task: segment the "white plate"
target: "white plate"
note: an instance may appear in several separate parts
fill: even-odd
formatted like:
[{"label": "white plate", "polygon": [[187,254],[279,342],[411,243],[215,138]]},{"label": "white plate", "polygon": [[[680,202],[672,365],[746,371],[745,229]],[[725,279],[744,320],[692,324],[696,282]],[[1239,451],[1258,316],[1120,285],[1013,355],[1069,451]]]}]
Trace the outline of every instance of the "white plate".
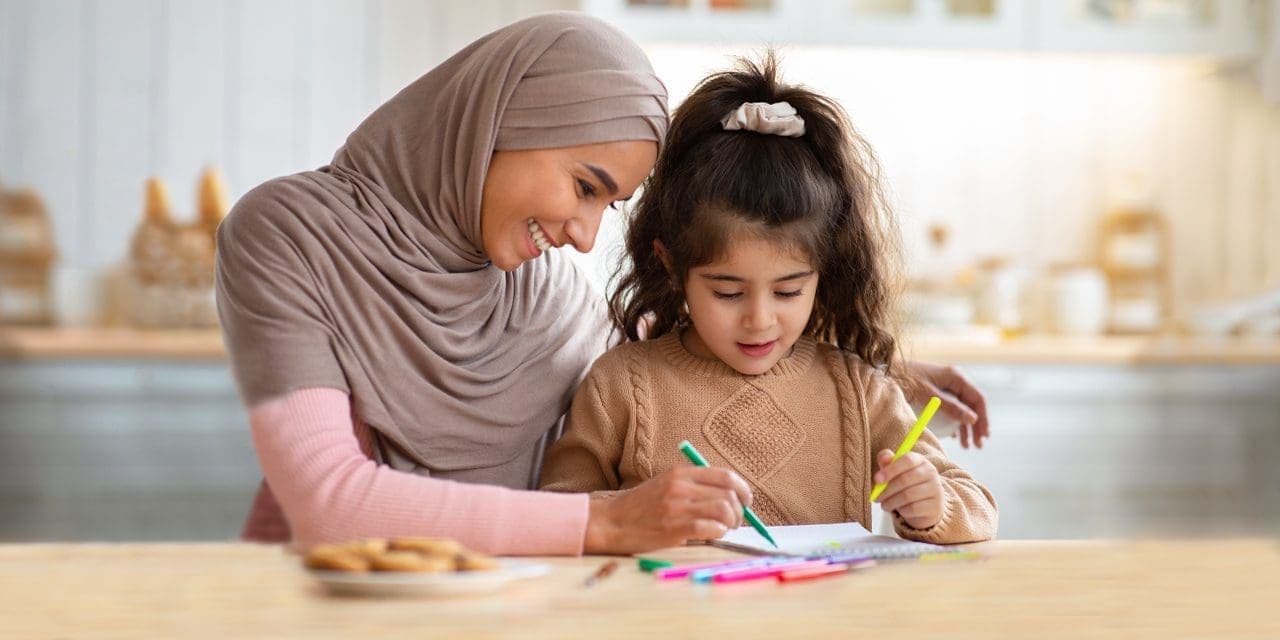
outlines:
[{"label": "white plate", "polygon": [[541,576],[547,574],[551,568],[547,564],[510,560],[500,560],[500,569],[465,572],[428,573],[386,572],[353,572],[308,570],[309,574],[316,578],[332,593],[340,595],[382,596],[438,596],[480,594],[493,592],[516,580]]}]

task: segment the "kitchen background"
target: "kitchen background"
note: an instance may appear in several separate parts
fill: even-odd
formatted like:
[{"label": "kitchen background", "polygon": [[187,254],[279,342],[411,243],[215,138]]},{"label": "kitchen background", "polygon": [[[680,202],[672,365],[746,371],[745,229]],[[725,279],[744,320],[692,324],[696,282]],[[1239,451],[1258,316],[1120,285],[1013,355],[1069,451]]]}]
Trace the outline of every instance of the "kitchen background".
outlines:
[{"label": "kitchen background", "polygon": [[[908,287],[901,306],[908,354],[959,364],[988,393],[993,436],[983,451],[948,449],[998,496],[1005,538],[1250,535],[1280,530],[1280,151],[1280,5],[1264,0],[719,0],[328,1],[0,0],[0,540],[226,539],[236,533],[260,475],[208,305],[208,230],[237,196],[270,177],[323,165],[368,111],[473,38],[524,15],[553,9],[585,9],[614,21],[644,44],[676,104],[704,73],[770,43],[781,49],[786,77],[837,97],[879,153],[900,219]],[[578,258],[603,289],[616,256],[622,220],[607,220],[596,253]]]}]

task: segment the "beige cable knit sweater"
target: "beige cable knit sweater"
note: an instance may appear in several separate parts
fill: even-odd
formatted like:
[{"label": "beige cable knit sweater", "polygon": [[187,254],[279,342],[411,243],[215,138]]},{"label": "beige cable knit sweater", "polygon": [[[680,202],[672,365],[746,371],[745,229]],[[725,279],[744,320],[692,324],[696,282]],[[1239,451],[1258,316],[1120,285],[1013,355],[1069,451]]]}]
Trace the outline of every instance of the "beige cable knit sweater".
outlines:
[{"label": "beige cable knit sweater", "polygon": [[[876,452],[897,447],[915,419],[899,387],[881,372],[833,346],[802,337],[791,352],[764,375],[744,376],[718,360],[707,360],[686,351],[675,332],[657,339],[621,344],[598,359],[575,395],[562,438],[551,447],[541,475],[541,489],[578,492],[627,489],[686,461],[677,447],[681,440],[690,440],[713,466],[733,467],[753,488],[755,511],[766,524],[808,524],[856,521],[870,529],[872,504],[868,502]],[[958,543],[985,540],[995,536],[998,510],[990,493],[945,456],[936,437],[927,430],[913,448],[936,466],[943,481],[943,517],[937,525],[923,530],[913,529],[894,513],[894,526],[901,537],[936,543]]]}]

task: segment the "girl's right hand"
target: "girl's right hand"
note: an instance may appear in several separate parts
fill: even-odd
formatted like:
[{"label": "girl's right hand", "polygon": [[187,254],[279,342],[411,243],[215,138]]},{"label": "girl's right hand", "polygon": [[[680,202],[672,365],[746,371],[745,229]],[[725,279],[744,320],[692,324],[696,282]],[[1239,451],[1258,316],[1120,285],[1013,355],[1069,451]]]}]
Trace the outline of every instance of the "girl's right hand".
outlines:
[{"label": "girl's right hand", "polygon": [[742,526],[743,506],[752,504],[751,488],[738,474],[728,469],[678,466],[652,478],[629,490],[591,497],[584,552],[590,554],[628,554],[681,545],[690,540],[715,539],[724,535],[729,529]]}]

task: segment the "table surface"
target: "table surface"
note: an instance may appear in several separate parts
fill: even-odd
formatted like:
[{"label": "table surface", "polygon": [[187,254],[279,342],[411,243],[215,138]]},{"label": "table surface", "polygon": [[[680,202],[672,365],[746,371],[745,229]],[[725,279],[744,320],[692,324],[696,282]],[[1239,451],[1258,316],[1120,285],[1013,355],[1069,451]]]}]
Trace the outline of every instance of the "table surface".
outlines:
[{"label": "table surface", "polygon": [[[549,575],[512,584],[497,593],[482,596],[373,598],[329,596],[302,568],[298,557],[277,546],[245,544],[0,544],[0,636],[29,638],[250,637],[651,637],[855,637],[859,633],[891,631],[908,637],[1181,637],[1280,638],[1280,543],[1275,540],[1207,540],[1199,541],[1002,541],[976,546],[985,557],[974,561],[898,561],[844,576],[791,584],[763,581],[731,585],[696,585],[681,581],[659,582],[626,557],[613,575],[587,588],[582,581],[609,558],[597,557],[535,559],[553,566]],[[683,562],[733,556],[708,547],[684,547],[646,555]]]}]

